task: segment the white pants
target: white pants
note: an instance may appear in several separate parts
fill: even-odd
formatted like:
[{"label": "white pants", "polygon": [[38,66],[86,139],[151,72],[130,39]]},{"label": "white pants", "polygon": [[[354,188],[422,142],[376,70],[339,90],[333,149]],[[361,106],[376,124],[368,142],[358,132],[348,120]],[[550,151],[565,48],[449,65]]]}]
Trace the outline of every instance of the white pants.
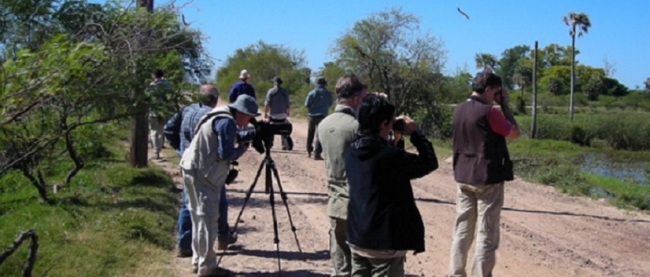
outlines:
[{"label": "white pants", "polygon": [[224,182],[212,182],[206,178],[196,170],[192,170],[182,169],[183,173],[183,179],[188,202],[188,207],[192,223],[192,264],[198,266],[198,275],[209,275],[217,270],[216,257],[216,253],[214,250],[214,244],[217,237],[218,229],[220,192]]}]

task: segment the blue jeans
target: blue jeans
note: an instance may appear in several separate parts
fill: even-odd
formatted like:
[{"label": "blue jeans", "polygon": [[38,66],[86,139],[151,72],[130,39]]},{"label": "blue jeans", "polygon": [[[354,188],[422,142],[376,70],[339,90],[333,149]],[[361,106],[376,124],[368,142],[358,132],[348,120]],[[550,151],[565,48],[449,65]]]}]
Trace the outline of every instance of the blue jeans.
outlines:
[{"label": "blue jeans", "polygon": [[[192,227],[190,214],[186,207],[187,203],[184,185],[181,194],[181,204],[179,212],[177,228],[178,226],[177,240],[179,250],[191,250],[192,234]],[[225,184],[221,191],[221,199],[219,204],[218,235],[218,241],[228,241],[229,237],[229,226],[227,221],[228,217],[228,204],[226,196]]]}]

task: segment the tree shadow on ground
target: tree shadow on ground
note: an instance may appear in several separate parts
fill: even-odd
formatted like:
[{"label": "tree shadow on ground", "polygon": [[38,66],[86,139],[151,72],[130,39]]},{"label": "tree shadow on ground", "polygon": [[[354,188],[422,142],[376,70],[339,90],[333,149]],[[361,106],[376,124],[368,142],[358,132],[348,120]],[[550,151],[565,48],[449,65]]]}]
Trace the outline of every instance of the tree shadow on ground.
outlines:
[{"label": "tree shadow on ground", "polygon": [[[280,260],[289,260],[304,261],[327,260],[330,258],[328,250],[324,250],[318,251],[312,253],[304,252],[302,253],[294,251],[285,251],[279,250]],[[270,258],[277,259],[279,253],[275,250],[261,250],[240,248],[238,251],[239,255],[262,257],[265,258]]]},{"label": "tree shadow on ground", "polygon": [[[603,220],[609,221],[624,222],[650,223],[650,221],[641,219],[633,219],[615,218],[604,216],[584,214],[583,213],[561,212],[552,211],[536,210],[529,210],[513,208],[507,207],[502,208],[504,211],[517,212],[538,214],[542,214],[559,215],[566,216],[585,217]],[[455,203],[450,201],[437,199],[416,198],[416,201],[432,203],[438,204],[455,205]]]}]

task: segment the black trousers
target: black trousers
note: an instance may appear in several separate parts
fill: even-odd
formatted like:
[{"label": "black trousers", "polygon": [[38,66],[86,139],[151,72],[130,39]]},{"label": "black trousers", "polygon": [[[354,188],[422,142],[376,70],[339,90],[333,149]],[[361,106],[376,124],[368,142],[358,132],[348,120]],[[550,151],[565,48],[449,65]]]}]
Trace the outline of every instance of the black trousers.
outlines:
[{"label": "black trousers", "polygon": [[[307,152],[309,153],[313,152],[318,155],[322,153],[322,147],[316,132],[317,128],[319,124],[326,116],[309,116],[308,123],[308,129],[307,142],[306,144],[307,148]],[[316,141],[315,144],[315,150],[313,145],[314,137]]]},{"label": "black trousers", "polygon": [[[281,135],[282,147],[283,150],[292,150],[293,148],[293,141],[290,135]],[[288,119],[278,119],[270,118],[270,122],[275,123],[283,123],[288,122]]]}]

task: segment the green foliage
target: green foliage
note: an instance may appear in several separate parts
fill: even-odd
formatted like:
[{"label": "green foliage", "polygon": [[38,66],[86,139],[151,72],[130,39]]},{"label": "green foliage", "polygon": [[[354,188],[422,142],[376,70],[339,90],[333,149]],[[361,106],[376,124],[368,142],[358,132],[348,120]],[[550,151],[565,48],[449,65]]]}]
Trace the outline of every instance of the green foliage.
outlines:
[{"label": "green foliage", "polygon": [[[178,12],[170,7],[159,8],[152,14],[141,9],[125,8],[119,3],[110,2],[103,5],[91,4],[84,1],[26,1],[22,2],[6,1],[0,21],[9,28],[0,31],[2,43],[6,48],[0,73],[0,110],[3,120],[0,124],[0,176],[15,169],[22,173],[37,190],[42,199],[47,201],[54,166],[68,160],[74,161],[65,179],[66,185],[89,161],[105,154],[103,138],[111,135],[107,123],[121,121],[131,116],[144,113],[147,105],[164,111],[163,117],[169,117],[183,102],[184,96],[179,88],[185,83],[199,81],[205,77],[210,65],[205,58],[200,40],[200,33],[189,28],[181,22]],[[165,94],[163,103],[153,103],[143,91],[149,86],[150,74],[155,69],[162,69],[173,85]],[[92,130],[104,130],[101,135]],[[28,28],[19,24],[28,24]]]},{"label": "green foliage", "polygon": [[[597,151],[592,148],[577,146],[568,142],[544,139],[522,139],[509,142],[509,147],[512,157],[515,162],[515,173],[525,179],[556,187],[559,191],[573,195],[582,195],[594,197],[606,197],[615,205],[623,207],[633,207],[643,210],[650,210],[650,188],[638,184],[620,181],[612,178],[602,177],[580,172],[579,166],[583,155]],[[621,151],[608,151],[609,154],[630,157],[629,153]],[[639,161],[648,157],[637,157]]]},{"label": "green foliage", "polygon": [[377,91],[386,93],[391,101],[396,107],[398,114],[407,114],[413,116],[431,135],[437,128],[442,128],[448,118],[446,108],[441,105],[448,93],[444,90],[444,76],[440,73],[443,66],[445,54],[440,41],[430,35],[419,33],[419,18],[410,13],[402,12],[399,8],[376,13],[357,22],[337,40],[333,50],[336,65],[340,67],[346,72],[352,72],[361,77],[369,87],[370,92]]},{"label": "green foliage", "polygon": [[[29,188],[23,185],[27,180],[15,171],[0,177],[0,231],[0,245],[8,245],[19,232],[33,227],[39,237],[39,246],[37,260],[34,270],[34,276],[42,276],[49,270],[48,276],[85,276],[92,275],[115,276],[141,276],[145,275],[172,276],[165,267],[169,257],[169,253],[174,247],[173,233],[177,210],[177,195],[171,192],[172,180],[159,169],[150,168],[138,169],[126,167],[121,159],[107,158],[93,160],[69,186],[62,187],[58,193],[52,196],[53,206],[41,204]],[[0,266],[3,276],[21,276],[26,249],[24,245]],[[55,167],[53,179],[59,182],[65,179],[65,169],[70,166],[69,162]],[[121,157],[125,154],[121,145],[108,145],[109,157]]]},{"label": "green foliage", "polygon": [[216,72],[217,87],[223,97],[227,97],[231,87],[238,81],[241,70],[246,69],[251,76],[248,81],[255,89],[257,101],[263,105],[267,91],[273,87],[272,77],[278,76],[282,78],[283,82],[282,86],[289,92],[291,100],[291,107],[301,107],[309,87],[311,70],[307,68],[303,52],[280,45],[273,45],[260,41],[255,44],[236,50],[234,54],[228,57],[224,65]]},{"label": "green foliage", "polygon": [[[576,115],[572,123],[568,123],[563,115],[538,115],[537,130],[536,136],[540,139],[549,139],[572,142],[581,145],[589,146],[595,140],[602,140],[610,147],[614,149],[637,150],[646,150],[650,149],[650,119],[646,113],[634,112],[611,112],[604,114],[583,113]],[[525,133],[529,133],[530,117],[522,117],[517,119],[520,127]]]}]

